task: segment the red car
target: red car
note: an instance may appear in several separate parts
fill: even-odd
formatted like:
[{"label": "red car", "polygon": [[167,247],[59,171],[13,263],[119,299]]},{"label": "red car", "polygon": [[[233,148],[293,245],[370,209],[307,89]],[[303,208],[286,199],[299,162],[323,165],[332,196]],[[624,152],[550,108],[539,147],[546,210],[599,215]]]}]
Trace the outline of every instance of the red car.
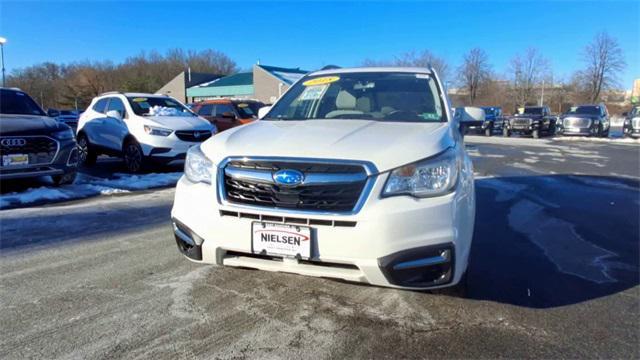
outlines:
[{"label": "red car", "polygon": [[216,99],[214,100],[205,100],[194,104],[192,110],[200,116],[208,120],[217,127],[218,131],[223,131],[230,128],[248,123],[258,119],[258,110],[265,105],[261,102],[254,100]]}]

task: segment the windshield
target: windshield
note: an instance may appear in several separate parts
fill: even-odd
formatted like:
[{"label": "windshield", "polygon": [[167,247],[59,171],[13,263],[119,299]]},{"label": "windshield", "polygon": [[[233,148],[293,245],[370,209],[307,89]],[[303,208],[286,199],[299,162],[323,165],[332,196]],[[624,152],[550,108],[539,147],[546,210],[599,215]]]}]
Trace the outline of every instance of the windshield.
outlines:
[{"label": "windshield", "polygon": [[258,113],[259,108],[265,106],[261,103],[255,102],[238,102],[240,103],[235,103],[235,107],[241,118],[256,118]]},{"label": "windshield", "polygon": [[490,108],[492,107],[486,108],[486,107],[482,109],[484,110],[486,115],[494,116],[497,115],[498,111],[498,109],[496,108]]},{"label": "windshield", "polygon": [[631,112],[630,114],[631,116],[635,116],[639,114],[640,114],[640,107],[634,107]]},{"label": "windshield", "polygon": [[544,110],[540,107],[533,107],[531,108],[524,108],[524,109],[521,113],[521,114],[525,114],[540,115],[542,114],[542,110]]},{"label": "windshield", "polygon": [[2,89],[0,92],[0,114],[34,115],[46,116],[42,109],[26,94],[22,92]]},{"label": "windshield", "polygon": [[266,120],[350,119],[363,119],[379,121],[422,122],[439,122],[446,121],[435,80],[426,74],[374,72],[375,73],[348,73],[325,76],[308,77],[294,85],[272,109],[267,115]]},{"label": "windshield", "polygon": [[127,97],[128,100],[134,113],[141,116],[147,116],[156,109],[154,113],[157,113],[159,109],[165,108],[172,111],[175,115],[176,111],[179,115],[190,116],[197,116],[187,108],[172,98],[164,97]]},{"label": "windshield", "polygon": [[67,110],[61,110],[60,113],[60,115],[70,116],[74,116],[76,115],[75,111]]},{"label": "windshield", "polygon": [[565,113],[568,114],[582,114],[595,115],[599,115],[600,113],[600,108],[597,106],[574,106],[576,107],[572,107]]}]

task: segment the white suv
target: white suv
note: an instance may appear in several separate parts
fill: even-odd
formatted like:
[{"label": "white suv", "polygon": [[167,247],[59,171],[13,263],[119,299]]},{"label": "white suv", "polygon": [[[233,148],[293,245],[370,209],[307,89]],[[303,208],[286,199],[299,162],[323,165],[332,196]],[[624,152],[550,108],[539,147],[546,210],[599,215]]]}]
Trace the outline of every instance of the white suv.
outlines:
[{"label": "white suv", "polygon": [[474,226],[475,198],[472,166],[442,85],[433,69],[413,68],[358,68],[325,70],[309,74],[292,86],[260,121],[226,131],[188,151],[184,175],[178,182],[172,214],[175,237],[179,250],[190,259],[197,262],[335,278],[384,286],[414,289],[440,288],[459,284],[466,271]]},{"label": "white suv", "polygon": [[178,101],[168,96],[137,93],[129,93],[109,92],[94,98],[86,111],[80,116],[77,131],[77,138],[79,150],[79,159],[82,164],[90,166],[94,164],[98,155],[103,154],[123,157],[127,169],[132,172],[140,171],[144,164],[149,160],[165,163],[184,159],[189,148],[206,140],[216,132],[216,128],[206,120],[197,116]]}]

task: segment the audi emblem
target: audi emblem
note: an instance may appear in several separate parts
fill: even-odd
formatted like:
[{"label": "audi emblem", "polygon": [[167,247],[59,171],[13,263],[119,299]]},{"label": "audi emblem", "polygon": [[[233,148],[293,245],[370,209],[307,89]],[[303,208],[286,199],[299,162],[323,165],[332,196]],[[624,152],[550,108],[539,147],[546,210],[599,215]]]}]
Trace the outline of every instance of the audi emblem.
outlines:
[{"label": "audi emblem", "polygon": [[3,146],[12,147],[18,147],[26,145],[26,140],[21,138],[8,138],[0,140],[0,144]]}]

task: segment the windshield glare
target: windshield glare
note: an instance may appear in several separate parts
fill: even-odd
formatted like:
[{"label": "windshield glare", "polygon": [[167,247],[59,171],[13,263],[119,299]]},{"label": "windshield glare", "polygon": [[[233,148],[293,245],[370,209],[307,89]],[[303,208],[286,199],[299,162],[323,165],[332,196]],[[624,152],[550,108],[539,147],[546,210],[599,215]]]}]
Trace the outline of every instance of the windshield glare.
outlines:
[{"label": "windshield glare", "polygon": [[20,91],[0,90],[0,114],[32,115],[47,116],[38,105],[26,94]]},{"label": "windshield glare", "polygon": [[236,102],[235,107],[241,118],[256,118],[258,113],[259,108],[263,106],[263,104],[255,102],[242,102],[237,104]]},{"label": "windshield glare", "polygon": [[128,100],[134,113],[137,115],[142,116],[149,115],[151,109],[157,106],[161,108],[174,109],[180,113],[184,113],[184,116],[196,116],[187,108],[175,100],[170,98],[164,97],[127,97]]},{"label": "windshield glare", "polygon": [[582,114],[595,115],[599,115],[600,113],[600,108],[597,106],[575,106],[577,107],[572,107],[565,113],[568,114]]},{"label": "windshield glare", "polygon": [[435,80],[426,74],[404,73],[346,73],[341,74],[306,77],[287,92],[281,100],[274,106],[265,119],[286,120],[331,119],[361,119],[381,121],[422,122],[441,122],[446,121]]}]

